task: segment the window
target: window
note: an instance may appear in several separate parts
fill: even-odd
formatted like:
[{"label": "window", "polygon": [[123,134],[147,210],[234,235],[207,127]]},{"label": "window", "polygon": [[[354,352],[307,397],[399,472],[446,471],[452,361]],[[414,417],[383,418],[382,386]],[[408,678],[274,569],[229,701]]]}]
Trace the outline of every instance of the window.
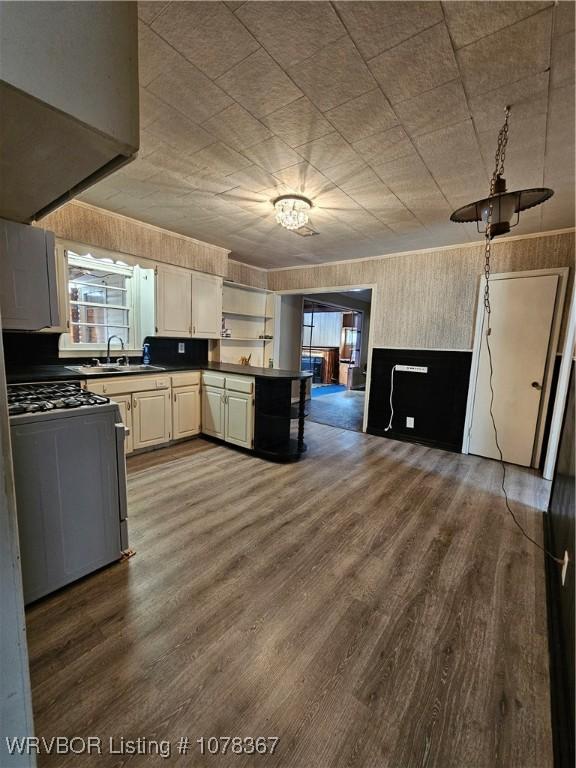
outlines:
[{"label": "window", "polygon": [[113,335],[118,336],[123,341],[125,348],[130,348],[133,342],[134,331],[133,327],[132,282],[134,268],[109,262],[98,261],[92,258],[68,252],[68,273],[70,325],[70,340],[73,345],[105,346],[109,337]]},{"label": "window", "polygon": [[65,354],[89,352],[102,355],[106,349],[109,337],[115,336],[111,343],[111,349],[118,351],[121,347],[120,338],[126,351],[140,351],[144,337],[154,333],[154,270],[131,266],[113,257],[117,254],[95,255],[79,248],[65,248],[68,286],[69,322],[69,332],[61,337],[60,348]]}]

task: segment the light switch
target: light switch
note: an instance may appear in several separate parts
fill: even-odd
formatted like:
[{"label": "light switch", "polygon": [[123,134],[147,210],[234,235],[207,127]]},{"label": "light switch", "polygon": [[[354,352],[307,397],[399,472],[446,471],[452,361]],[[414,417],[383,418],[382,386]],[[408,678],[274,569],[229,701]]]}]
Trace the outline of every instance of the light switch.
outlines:
[{"label": "light switch", "polygon": [[409,428],[414,428],[414,417],[406,417],[406,427]]},{"label": "light switch", "polygon": [[178,353],[182,353],[181,354],[185,353],[185,343],[183,342],[179,342],[178,345]]}]

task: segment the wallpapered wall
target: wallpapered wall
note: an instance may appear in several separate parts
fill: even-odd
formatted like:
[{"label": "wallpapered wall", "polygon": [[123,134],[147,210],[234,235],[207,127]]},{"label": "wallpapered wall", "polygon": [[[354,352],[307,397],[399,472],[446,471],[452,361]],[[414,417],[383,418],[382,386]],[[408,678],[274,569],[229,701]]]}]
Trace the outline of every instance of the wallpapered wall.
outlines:
[{"label": "wallpapered wall", "polygon": [[[416,252],[382,258],[283,270],[268,271],[268,289],[277,290],[339,287],[353,285],[376,284],[376,305],[373,309],[373,346],[467,350],[472,348],[479,280],[483,267],[482,245],[471,245],[428,252]],[[493,273],[556,267],[571,267],[569,291],[573,280],[574,254],[574,231],[523,239],[495,241],[493,251]]]},{"label": "wallpapered wall", "polygon": [[72,201],[39,221],[38,226],[51,230],[60,238],[131,255],[156,262],[163,262],[218,275],[236,282],[257,287],[266,287],[267,279],[266,272],[232,260],[228,258],[229,250],[206,243],[97,208],[78,201]]},{"label": "wallpapered wall", "polygon": [[227,277],[228,252],[226,249],[208,244],[79,202],[73,201],[51,213],[38,222],[38,226],[52,231],[60,238],[124,253],[159,262],[163,262]]}]

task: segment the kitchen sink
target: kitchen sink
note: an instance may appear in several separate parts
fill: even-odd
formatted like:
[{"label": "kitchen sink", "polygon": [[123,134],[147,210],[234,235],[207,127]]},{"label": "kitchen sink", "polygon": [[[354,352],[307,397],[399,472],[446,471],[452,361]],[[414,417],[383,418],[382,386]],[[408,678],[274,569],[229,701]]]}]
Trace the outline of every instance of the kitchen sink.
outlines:
[{"label": "kitchen sink", "polygon": [[67,369],[84,375],[101,375],[109,373],[129,373],[163,371],[167,369],[159,366],[142,364],[134,364],[132,365],[109,365],[89,366],[67,366]]}]

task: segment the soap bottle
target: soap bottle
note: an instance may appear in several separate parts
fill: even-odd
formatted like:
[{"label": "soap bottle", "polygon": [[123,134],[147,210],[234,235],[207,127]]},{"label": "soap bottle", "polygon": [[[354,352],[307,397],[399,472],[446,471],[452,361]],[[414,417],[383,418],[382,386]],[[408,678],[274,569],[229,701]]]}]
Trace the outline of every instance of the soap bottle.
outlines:
[{"label": "soap bottle", "polygon": [[142,357],[142,361],[144,365],[150,365],[151,361],[150,344],[147,342],[143,344]]}]

